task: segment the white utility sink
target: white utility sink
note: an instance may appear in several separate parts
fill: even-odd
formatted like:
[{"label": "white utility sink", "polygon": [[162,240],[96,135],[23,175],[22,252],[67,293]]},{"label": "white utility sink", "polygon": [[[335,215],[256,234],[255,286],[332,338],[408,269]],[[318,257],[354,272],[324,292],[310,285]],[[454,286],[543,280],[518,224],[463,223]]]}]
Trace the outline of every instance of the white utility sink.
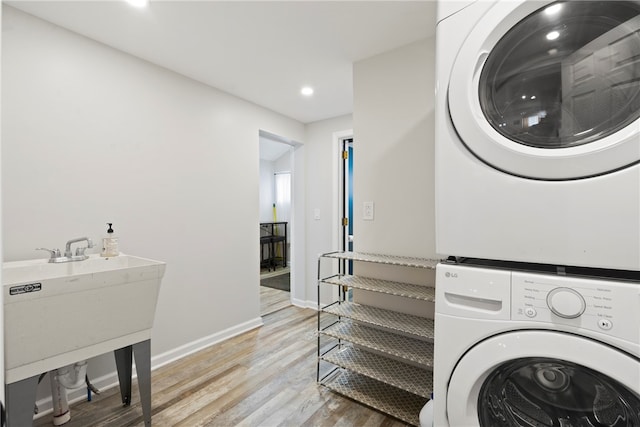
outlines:
[{"label": "white utility sink", "polygon": [[50,263],[45,259],[3,263],[2,277],[4,298],[5,356],[5,383],[9,384],[92,357],[150,339],[160,285],[165,269],[165,263],[148,259],[126,255],[109,258],[92,255],[87,260],[64,263]]}]

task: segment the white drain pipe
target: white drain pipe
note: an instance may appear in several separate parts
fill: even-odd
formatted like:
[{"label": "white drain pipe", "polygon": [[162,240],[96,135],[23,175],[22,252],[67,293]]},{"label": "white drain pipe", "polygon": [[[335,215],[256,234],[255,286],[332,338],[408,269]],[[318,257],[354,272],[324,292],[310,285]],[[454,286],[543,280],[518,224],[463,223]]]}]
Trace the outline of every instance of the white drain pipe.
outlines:
[{"label": "white drain pipe", "polygon": [[67,397],[67,389],[73,390],[79,388],[85,384],[85,380],[87,369],[87,361],[81,361],[69,366],[50,371],[50,379],[52,395],[53,411],[53,425],[58,426],[63,425],[69,421],[71,417]]},{"label": "white drain pipe", "polygon": [[72,365],[69,365],[62,368],[57,369],[58,375],[58,381],[66,388],[71,390],[79,388],[86,384],[85,380],[87,371],[87,363],[85,359]]}]

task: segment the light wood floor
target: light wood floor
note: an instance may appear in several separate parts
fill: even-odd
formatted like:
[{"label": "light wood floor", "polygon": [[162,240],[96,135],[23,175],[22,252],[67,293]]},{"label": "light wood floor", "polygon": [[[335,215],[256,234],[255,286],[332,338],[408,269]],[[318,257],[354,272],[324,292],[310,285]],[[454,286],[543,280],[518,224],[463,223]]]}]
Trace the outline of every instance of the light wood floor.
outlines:
[{"label": "light wood floor", "polygon": [[[238,336],[167,365],[152,372],[152,422],[154,426],[181,426],[185,427],[208,426],[333,426],[399,427],[405,424],[383,414],[334,393],[316,383],[316,311],[290,306],[264,317],[264,326]],[[72,406],[69,427],[134,427],[143,426],[142,415],[137,388],[133,389],[133,404],[129,407],[121,407],[118,387],[94,397],[93,402],[82,402]],[[35,426],[50,426],[50,418],[46,416],[36,421]]]},{"label": "light wood floor", "polygon": [[264,286],[260,286],[260,302],[261,306],[260,315],[263,316],[274,312],[291,305],[290,298],[290,292],[275,289]]},{"label": "light wood floor", "polygon": [[[274,312],[291,305],[290,298],[290,292],[275,289],[263,286],[260,286],[260,302],[261,306],[260,311],[260,315],[263,316]],[[263,279],[278,276],[283,274],[290,273],[290,268],[286,267],[273,271],[261,270],[260,278]]]}]

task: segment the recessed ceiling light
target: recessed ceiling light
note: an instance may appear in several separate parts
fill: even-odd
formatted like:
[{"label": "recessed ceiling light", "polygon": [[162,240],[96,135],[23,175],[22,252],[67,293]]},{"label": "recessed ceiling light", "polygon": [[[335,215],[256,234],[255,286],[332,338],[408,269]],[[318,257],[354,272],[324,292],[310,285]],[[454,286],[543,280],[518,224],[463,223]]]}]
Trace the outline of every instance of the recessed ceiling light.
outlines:
[{"label": "recessed ceiling light", "polygon": [[550,31],[546,36],[547,39],[550,40],[554,40],[558,38],[560,34],[559,33],[558,31]]},{"label": "recessed ceiling light", "polygon": [[312,87],[306,86],[301,89],[301,94],[305,96],[309,96],[313,95],[314,91],[314,90]]},{"label": "recessed ceiling light", "polygon": [[135,7],[140,8],[146,7],[148,4],[148,0],[126,0],[129,4]]},{"label": "recessed ceiling light", "polygon": [[561,10],[562,6],[563,5],[558,3],[548,7],[545,9],[545,13],[548,15],[552,15],[556,14]]}]

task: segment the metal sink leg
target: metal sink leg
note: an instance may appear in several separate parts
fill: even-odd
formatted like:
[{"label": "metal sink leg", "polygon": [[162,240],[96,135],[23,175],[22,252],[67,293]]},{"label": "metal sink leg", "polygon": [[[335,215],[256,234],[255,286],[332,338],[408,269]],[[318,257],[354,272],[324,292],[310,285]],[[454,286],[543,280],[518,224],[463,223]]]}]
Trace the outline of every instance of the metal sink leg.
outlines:
[{"label": "metal sink leg", "polygon": [[131,404],[132,387],[132,365],[133,357],[135,357],[136,369],[140,398],[145,426],[147,427],[151,426],[151,382],[150,359],[150,340],[146,340],[114,351],[120,386],[121,396],[123,405],[128,406]]}]

